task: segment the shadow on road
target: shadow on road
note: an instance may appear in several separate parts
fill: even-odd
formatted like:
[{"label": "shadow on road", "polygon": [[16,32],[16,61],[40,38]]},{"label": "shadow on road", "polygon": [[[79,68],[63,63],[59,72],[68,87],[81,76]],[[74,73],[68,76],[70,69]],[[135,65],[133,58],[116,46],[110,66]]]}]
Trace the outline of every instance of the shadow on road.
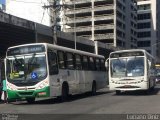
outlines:
[{"label": "shadow on road", "polygon": [[[93,96],[89,93],[80,94],[74,95],[69,95],[69,97],[67,101],[64,102],[70,102],[82,99],[93,97],[99,96],[105,94],[110,93],[110,91],[99,91],[101,92],[97,92],[97,94]],[[45,104],[43,105],[48,104],[58,104],[63,103],[60,98],[47,98],[49,99],[39,100],[34,102],[33,104],[40,104],[42,105]],[[18,101],[16,102],[12,102],[9,104],[20,105],[28,105],[30,104],[25,101]]]},{"label": "shadow on road", "polygon": [[[132,91],[124,91],[117,95],[122,96],[142,96],[147,95],[145,96],[149,95],[149,96],[153,95],[157,95],[159,93],[160,89],[160,86],[159,88],[157,87],[155,88],[153,89],[155,90],[147,90],[149,91],[144,90]],[[117,96],[116,92],[115,94],[112,95]]]}]

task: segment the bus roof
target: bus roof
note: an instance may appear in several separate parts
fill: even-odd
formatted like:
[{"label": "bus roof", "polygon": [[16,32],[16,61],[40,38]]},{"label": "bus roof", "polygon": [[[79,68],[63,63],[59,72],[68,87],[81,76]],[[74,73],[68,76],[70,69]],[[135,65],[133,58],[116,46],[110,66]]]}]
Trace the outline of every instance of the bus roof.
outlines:
[{"label": "bus roof", "polygon": [[75,53],[77,53],[90,56],[103,58],[105,57],[101,55],[97,55],[93,53],[83,51],[74,49],[61,46],[53,44],[47,43],[33,43],[29,44],[25,44],[14,46],[8,48],[7,50],[14,48],[23,47],[23,46],[38,45],[43,45],[50,48],[55,48],[57,50],[61,50],[70,52]]},{"label": "bus roof", "polygon": [[143,49],[128,49],[124,50],[119,50],[111,52],[112,53],[116,53],[127,52],[131,52],[138,51],[147,52]]}]

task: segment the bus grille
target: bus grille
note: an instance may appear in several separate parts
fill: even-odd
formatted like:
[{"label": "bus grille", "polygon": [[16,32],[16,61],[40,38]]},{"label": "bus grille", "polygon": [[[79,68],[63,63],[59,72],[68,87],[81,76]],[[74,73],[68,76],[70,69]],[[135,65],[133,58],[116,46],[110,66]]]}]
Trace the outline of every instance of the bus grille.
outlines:
[{"label": "bus grille", "polygon": [[33,95],[33,92],[19,92],[20,95],[25,96],[29,96]]},{"label": "bus grille", "polygon": [[126,86],[115,87],[118,88],[141,88],[137,86],[125,85]]}]

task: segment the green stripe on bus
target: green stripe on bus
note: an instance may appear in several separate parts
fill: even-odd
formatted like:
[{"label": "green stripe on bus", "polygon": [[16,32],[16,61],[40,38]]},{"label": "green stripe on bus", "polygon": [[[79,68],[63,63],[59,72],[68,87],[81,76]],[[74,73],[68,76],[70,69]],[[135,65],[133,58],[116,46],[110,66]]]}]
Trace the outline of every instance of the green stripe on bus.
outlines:
[{"label": "green stripe on bus", "polygon": [[18,99],[33,98],[48,97],[50,97],[50,87],[49,86],[42,89],[36,90],[29,90],[17,91],[9,90],[7,91],[8,95],[8,98],[9,100]]}]

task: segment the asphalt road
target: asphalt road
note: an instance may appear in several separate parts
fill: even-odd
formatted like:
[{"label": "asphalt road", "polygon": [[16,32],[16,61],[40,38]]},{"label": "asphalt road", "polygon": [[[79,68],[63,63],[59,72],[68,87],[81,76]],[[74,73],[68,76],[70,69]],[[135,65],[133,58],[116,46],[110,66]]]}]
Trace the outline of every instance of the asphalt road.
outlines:
[{"label": "asphalt road", "polygon": [[148,95],[147,95],[142,91],[129,92],[125,92],[120,95],[116,95],[114,91],[109,91],[108,88],[102,90],[98,92],[96,96],[91,96],[88,94],[84,94],[71,96],[70,100],[66,102],[62,103],[57,99],[53,99],[41,100],[37,101],[33,104],[28,104],[27,102],[23,101],[11,102],[13,103],[5,104],[1,103],[0,106],[0,112],[2,115],[0,118],[11,117],[12,119],[15,118],[15,120],[19,119],[21,120],[32,119],[37,119],[42,120],[46,119],[47,120],[54,117],[64,119],[62,118],[73,119],[83,119],[81,118],[88,120],[88,116],[89,117],[91,117],[89,119],[96,120],[100,118],[105,118],[105,120],[110,120],[110,119],[114,120],[118,119],[121,120],[121,119],[125,120],[129,119],[133,120],[134,118],[138,116],[130,116],[136,114],[142,115],[139,117],[143,117],[149,119],[150,118],[158,120],[160,119],[160,85],[159,85]]}]

